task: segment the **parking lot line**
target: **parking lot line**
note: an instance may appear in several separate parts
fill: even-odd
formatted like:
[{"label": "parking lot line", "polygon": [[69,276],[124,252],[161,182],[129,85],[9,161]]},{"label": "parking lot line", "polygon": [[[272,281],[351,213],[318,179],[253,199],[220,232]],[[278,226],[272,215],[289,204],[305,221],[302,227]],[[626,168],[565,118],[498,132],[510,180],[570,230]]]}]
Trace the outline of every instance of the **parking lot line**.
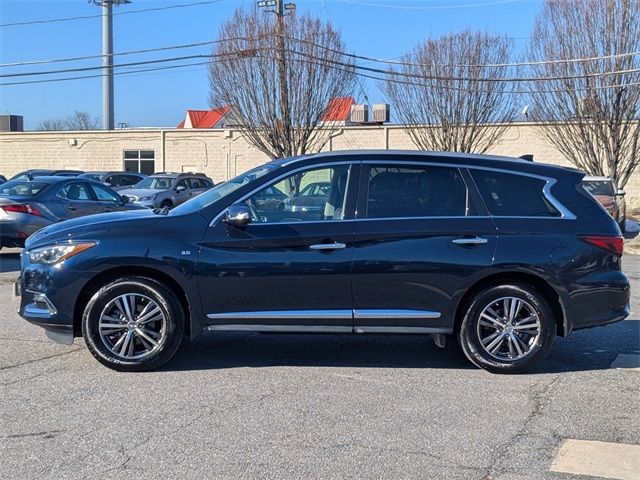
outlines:
[{"label": "parking lot line", "polygon": [[596,476],[613,479],[628,480],[640,480],[640,445],[570,439],[566,439],[562,444],[551,466],[550,471],[580,475]]},{"label": "parking lot line", "polygon": [[611,368],[628,369],[638,372],[640,372],[640,354],[619,354],[611,364]]}]

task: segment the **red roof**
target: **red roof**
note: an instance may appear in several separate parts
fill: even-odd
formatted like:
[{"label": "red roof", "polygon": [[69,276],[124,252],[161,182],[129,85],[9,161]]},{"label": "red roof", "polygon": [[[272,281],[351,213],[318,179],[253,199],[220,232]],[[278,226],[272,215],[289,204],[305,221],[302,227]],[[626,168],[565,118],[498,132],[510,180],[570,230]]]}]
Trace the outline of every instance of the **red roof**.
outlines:
[{"label": "red roof", "polygon": [[330,99],[327,109],[322,118],[322,122],[334,122],[338,121],[340,122],[347,121],[350,117],[351,107],[355,102],[353,97],[339,97]]},{"label": "red roof", "polygon": [[[187,110],[187,116],[191,124],[191,128],[212,128],[230,111],[230,106],[226,106],[211,110]],[[179,124],[177,128],[185,128],[186,119]]]}]

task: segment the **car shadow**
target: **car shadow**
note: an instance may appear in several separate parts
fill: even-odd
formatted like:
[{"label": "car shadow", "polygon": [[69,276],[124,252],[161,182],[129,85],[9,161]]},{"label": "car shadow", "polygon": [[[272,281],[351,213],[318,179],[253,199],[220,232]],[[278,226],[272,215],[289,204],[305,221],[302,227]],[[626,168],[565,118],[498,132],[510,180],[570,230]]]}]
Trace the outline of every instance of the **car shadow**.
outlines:
[{"label": "car shadow", "polygon": [[20,269],[20,253],[21,249],[5,249],[3,248],[0,252],[0,273],[5,273],[18,272]]},{"label": "car shadow", "polygon": [[[185,342],[172,361],[162,370],[198,370],[249,367],[253,368],[283,366],[302,367],[412,368],[430,368],[461,370],[476,369],[465,357],[453,338],[448,338],[445,349],[437,348],[427,336],[391,335],[327,335],[271,334],[220,332],[213,334],[205,334],[190,342]],[[619,353],[640,353],[640,320],[627,320],[616,324],[575,332],[568,339],[557,339],[548,357],[531,373],[548,374],[608,369]]]}]

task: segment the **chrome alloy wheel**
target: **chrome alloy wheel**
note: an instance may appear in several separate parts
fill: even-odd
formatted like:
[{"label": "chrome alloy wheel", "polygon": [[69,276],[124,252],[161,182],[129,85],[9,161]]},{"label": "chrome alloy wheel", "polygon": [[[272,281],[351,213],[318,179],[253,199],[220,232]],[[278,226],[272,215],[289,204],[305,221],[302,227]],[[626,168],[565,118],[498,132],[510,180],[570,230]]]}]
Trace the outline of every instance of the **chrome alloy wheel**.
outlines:
[{"label": "chrome alloy wheel", "polygon": [[539,340],[541,333],[541,325],[539,316],[531,304],[519,298],[511,297],[504,297],[493,301],[482,310],[477,326],[477,334],[482,346],[487,353],[498,360],[507,361],[519,360],[527,356]]},{"label": "chrome alloy wheel", "polygon": [[99,326],[100,337],[104,345],[114,354],[128,360],[140,359],[150,355],[162,347],[166,338],[167,319],[163,311],[155,301],[146,295],[135,293],[127,293],[114,298],[105,306],[100,315]]}]

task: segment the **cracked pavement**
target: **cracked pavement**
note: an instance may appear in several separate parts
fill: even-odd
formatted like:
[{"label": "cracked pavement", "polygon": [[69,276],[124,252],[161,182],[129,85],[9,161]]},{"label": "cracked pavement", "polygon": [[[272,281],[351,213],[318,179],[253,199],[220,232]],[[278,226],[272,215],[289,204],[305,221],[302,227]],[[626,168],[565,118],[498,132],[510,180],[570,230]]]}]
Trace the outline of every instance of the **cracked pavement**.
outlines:
[{"label": "cracked pavement", "polygon": [[558,339],[545,363],[530,375],[496,376],[472,367],[451,342],[441,351],[426,337],[394,336],[276,335],[224,333],[209,334],[184,344],[171,364],[156,372],[129,374],[110,371],[93,359],[79,338],[70,348],[47,340],[42,331],[17,317],[10,287],[17,267],[15,255],[2,252],[0,258],[0,478],[76,479],[147,478],[445,478],[484,480],[580,478],[548,471],[560,443],[567,438],[640,444],[640,371],[609,368],[618,354],[640,354],[640,256],[624,256],[623,265],[632,282],[632,314],[630,319],[611,326],[576,332],[567,339]]}]

